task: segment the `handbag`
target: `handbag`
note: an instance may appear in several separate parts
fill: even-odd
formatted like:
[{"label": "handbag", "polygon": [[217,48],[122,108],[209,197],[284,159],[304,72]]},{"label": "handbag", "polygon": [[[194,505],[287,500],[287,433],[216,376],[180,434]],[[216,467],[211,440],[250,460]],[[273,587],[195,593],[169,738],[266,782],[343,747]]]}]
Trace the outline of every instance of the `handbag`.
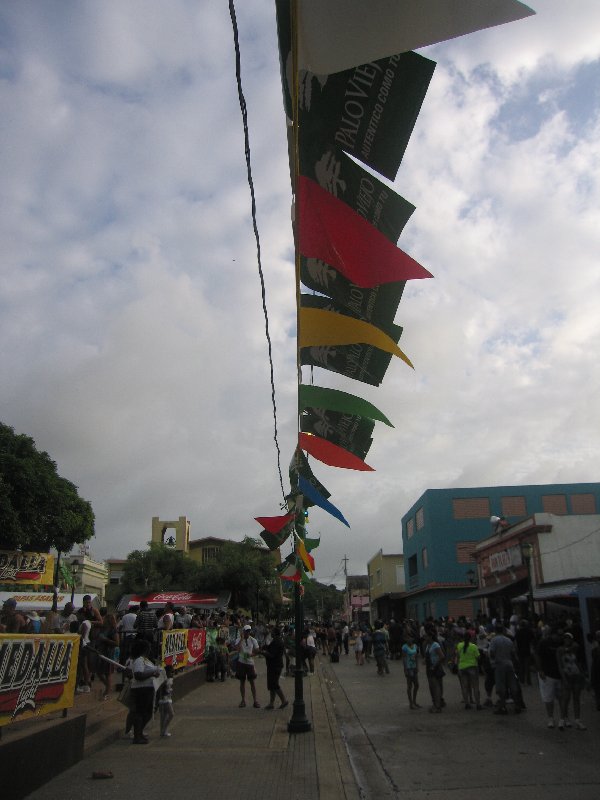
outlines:
[{"label": "handbag", "polygon": [[130,708],[132,704],[131,689],[131,680],[125,680],[122,688],[118,696],[118,701],[127,707]]}]

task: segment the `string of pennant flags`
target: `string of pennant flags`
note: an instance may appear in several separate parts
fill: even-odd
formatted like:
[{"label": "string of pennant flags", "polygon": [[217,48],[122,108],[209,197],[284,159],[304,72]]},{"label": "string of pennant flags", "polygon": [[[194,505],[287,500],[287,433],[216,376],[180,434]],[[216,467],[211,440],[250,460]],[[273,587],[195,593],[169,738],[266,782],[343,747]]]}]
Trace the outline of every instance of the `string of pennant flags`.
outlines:
[{"label": "string of pennant flags", "polygon": [[280,548],[291,536],[294,548],[278,567],[280,579],[304,583],[316,567],[312,553],[321,542],[306,535],[307,510],[316,505],[350,528],[341,510],[330,501],[331,495],[312,472],[307,456],[333,467],[372,472],[366,461],[376,421],[394,427],[386,415],[371,403],[352,393],[302,383],[302,366],[316,367],[368,385],[380,386],[394,355],[412,369],[411,360],[398,345],[403,329],[394,322],[406,281],[432,278],[429,271],[396,245],[416,207],[372,174],[372,170],[391,181],[395,179],[435,69],[435,62],[417,53],[415,49],[532,15],[532,9],[517,0],[380,0],[376,3],[352,0],[275,0],[284,110],[287,121],[296,262],[298,385],[298,440],[289,466],[290,492],[286,499],[288,513],[254,519],[262,526],[261,537],[271,551]]}]

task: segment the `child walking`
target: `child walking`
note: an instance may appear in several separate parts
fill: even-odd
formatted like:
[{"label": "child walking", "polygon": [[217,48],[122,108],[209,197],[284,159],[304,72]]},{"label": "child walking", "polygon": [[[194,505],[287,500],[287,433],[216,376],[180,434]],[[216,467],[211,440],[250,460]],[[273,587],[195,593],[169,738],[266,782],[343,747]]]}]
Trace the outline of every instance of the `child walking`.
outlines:
[{"label": "child walking", "polygon": [[173,705],[173,669],[170,665],[165,668],[166,674],[166,679],[159,689],[159,697],[158,701],[160,720],[160,737],[170,737],[171,733],[167,730],[174,716]]}]

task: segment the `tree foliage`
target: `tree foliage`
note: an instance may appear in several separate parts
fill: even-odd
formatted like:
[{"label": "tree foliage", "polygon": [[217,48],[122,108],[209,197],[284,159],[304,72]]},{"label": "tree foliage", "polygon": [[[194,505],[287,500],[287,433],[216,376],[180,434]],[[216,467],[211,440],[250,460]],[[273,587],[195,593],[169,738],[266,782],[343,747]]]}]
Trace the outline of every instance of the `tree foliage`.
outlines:
[{"label": "tree foliage", "polygon": [[310,618],[324,620],[330,620],[335,612],[339,612],[343,610],[344,592],[338,589],[332,584],[328,586],[315,580],[312,580],[305,585],[304,600],[304,609],[305,617]]},{"label": "tree foliage", "polygon": [[256,608],[257,597],[264,609],[273,591],[268,583],[274,576],[274,566],[271,553],[263,548],[259,540],[247,537],[241,542],[225,542],[221,547],[214,563],[202,565],[187,555],[164,544],[151,543],[148,550],[137,550],[130,553],[124,566],[123,579],[123,591],[140,593],[153,591],[182,590],[200,592],[216,592],[223,590],[231,591],[231,603],[232,607]]},{"label": "tree foliage", "polygon": [[47,551],[52,547],[63,552],[69,552],[75,544],[84,542],[94,534],[94,515],[90,503],[80,497],[74,484],[58,475],[56,464],[47,453],[38,451],[32,438],[15,432],[8,426],[0,422],[0,549],[12,549],[19,547],[24,550]]},{"label": "tree foliage", "polygon": [[123,587],[126,592],[138,592],[163,591],[171,589],[188,590],[197,585],[202,568],[200,564],[181,552],[161,543],[150,543],[148,550],[136,550],[128,555],[123,572]]}]

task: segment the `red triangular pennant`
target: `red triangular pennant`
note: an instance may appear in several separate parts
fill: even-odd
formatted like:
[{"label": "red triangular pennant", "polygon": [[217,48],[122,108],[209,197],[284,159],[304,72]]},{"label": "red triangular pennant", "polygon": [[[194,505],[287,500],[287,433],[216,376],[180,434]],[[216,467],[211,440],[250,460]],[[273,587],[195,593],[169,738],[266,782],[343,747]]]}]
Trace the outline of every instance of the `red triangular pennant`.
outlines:
[{"label": "red triangular pennant", "polygon": [[274,534],[279,533],[288,523],[294,519],[294,512],[282,516],[264,517],[256,517],[255,519],[267,532]]},{"label": "red triangular pennant", "polygon": [[341,447],[313,434],[299,433],[299,446],[314,457],[322,462],[331,466],[362,471],[374,471],[373,468],[366,464],[363,460]]},{"label": "red triangular pennant", "polygon": [[394,244],[360,215],[320,186],[315,181],[299,175],[297,186],[299,210],[299,248],[302,255],[320,259],[340,271],[346,277],[358,286],[369,287],[396,281],[433,277],[428,271]]}]

